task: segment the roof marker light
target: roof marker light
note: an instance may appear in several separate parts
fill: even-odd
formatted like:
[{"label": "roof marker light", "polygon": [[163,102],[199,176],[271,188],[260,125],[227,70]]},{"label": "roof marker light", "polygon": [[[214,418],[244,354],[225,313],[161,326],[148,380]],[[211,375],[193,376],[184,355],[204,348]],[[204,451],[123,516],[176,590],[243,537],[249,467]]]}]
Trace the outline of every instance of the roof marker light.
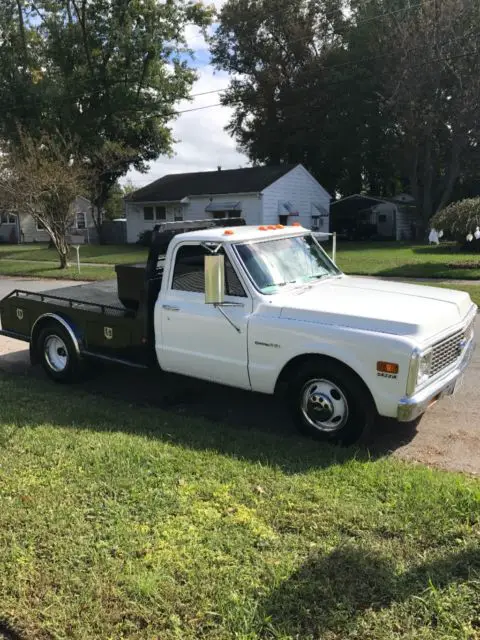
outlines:
[{"label": "roof marker light", "polygon": [[224,235],[229,235],[227,236],[234,235],[234,231],[229,229],[228,229],[224,231]]},{"label": "roof marker light", "polygon": [[273,225],[268,225],[267,228],[269,230],[275,230],[276,227]]},{"label": "roof marker light", "polygon": [[259,226],[258,229],[258,230],[265,231],[267,230],[267,227],[262,225],[263,226]]},{"label": "roof marker light", "polygon": [[297,222],[295,222],[291,225],[294,227],[300,227],[302,226],[301,223]]},{"label": "roof marker light", "polygon": [[278,224],[274,227],[277,229],[284,229],[284,225],[280,224]]}]

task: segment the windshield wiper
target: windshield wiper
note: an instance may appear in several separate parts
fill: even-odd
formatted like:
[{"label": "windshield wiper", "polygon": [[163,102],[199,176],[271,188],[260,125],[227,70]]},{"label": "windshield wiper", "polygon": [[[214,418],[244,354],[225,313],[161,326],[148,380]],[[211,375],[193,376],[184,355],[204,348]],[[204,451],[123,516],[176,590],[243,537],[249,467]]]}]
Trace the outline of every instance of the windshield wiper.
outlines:
[{"label": "windshield wiper", "polygon": [[332,274],[317,274],[309,276],[309,279],[320,279],[332,277]]}]

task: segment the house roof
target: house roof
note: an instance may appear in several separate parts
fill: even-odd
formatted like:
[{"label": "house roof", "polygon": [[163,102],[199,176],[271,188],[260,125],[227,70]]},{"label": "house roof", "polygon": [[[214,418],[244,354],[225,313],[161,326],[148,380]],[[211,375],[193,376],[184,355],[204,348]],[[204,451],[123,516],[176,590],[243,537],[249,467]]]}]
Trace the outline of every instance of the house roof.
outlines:
[{"label": "house roof", "polygon": [[210,195],[244,193],[258,193],[289,172],[297,165],[289,165],[285,164],[277,166],[264,166],[229,170],[176,174],[169,174],[128,195],[125,200],[129,202],[161,202],[180,201],[185,197],[197,195]]}]

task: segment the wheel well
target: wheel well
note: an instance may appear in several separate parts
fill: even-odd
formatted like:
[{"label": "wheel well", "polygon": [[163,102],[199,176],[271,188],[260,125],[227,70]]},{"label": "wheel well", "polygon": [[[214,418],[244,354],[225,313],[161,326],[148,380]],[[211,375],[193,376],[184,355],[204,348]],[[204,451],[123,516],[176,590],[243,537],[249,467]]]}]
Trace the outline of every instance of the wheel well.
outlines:
[{"label": "wheel well", "polygon": [[80,342],[73,328],[68,320],[56,314],[45,314],[36,320],[32,328],[30,344],[30,356],[32,364],[37,364],[39,361],[39,355],[37,347],[37,340],[40,333],[45,327],[57,324],[67,331],[73,343],[75,349],[80,356]]},{"label": "wheel well", "polygon": [[372,394],[368,386],[355,370],[350,367],[343,362],[335,358],[314,353],[303,354],[292,359],[284,366],[277,380],[275,388],[275,393],[279,392],[287,386],[289,380],[296,370],[297,370],[307,362],[313,360],[325,363],[328,362],[340,367],[356,378],[356,379],[366,392],[371,400],[372,406],[376,407],[376,405]]}]

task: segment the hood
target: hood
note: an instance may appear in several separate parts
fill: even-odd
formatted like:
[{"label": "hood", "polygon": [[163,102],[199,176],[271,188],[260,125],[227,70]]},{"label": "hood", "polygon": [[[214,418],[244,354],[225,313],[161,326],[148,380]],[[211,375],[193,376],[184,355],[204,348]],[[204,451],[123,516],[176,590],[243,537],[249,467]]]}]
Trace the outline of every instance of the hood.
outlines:
[{"label": "hood", "polygon": [[474,306],[468,293],[446,289],[365,278],[343,276],[338,278],[321,281],[311,287],[285,292],[277,302],[282,308],[280,314],[281,318],[349,327],[404,336],[413,337],[420,341],[427,340],[462,322]]}]

